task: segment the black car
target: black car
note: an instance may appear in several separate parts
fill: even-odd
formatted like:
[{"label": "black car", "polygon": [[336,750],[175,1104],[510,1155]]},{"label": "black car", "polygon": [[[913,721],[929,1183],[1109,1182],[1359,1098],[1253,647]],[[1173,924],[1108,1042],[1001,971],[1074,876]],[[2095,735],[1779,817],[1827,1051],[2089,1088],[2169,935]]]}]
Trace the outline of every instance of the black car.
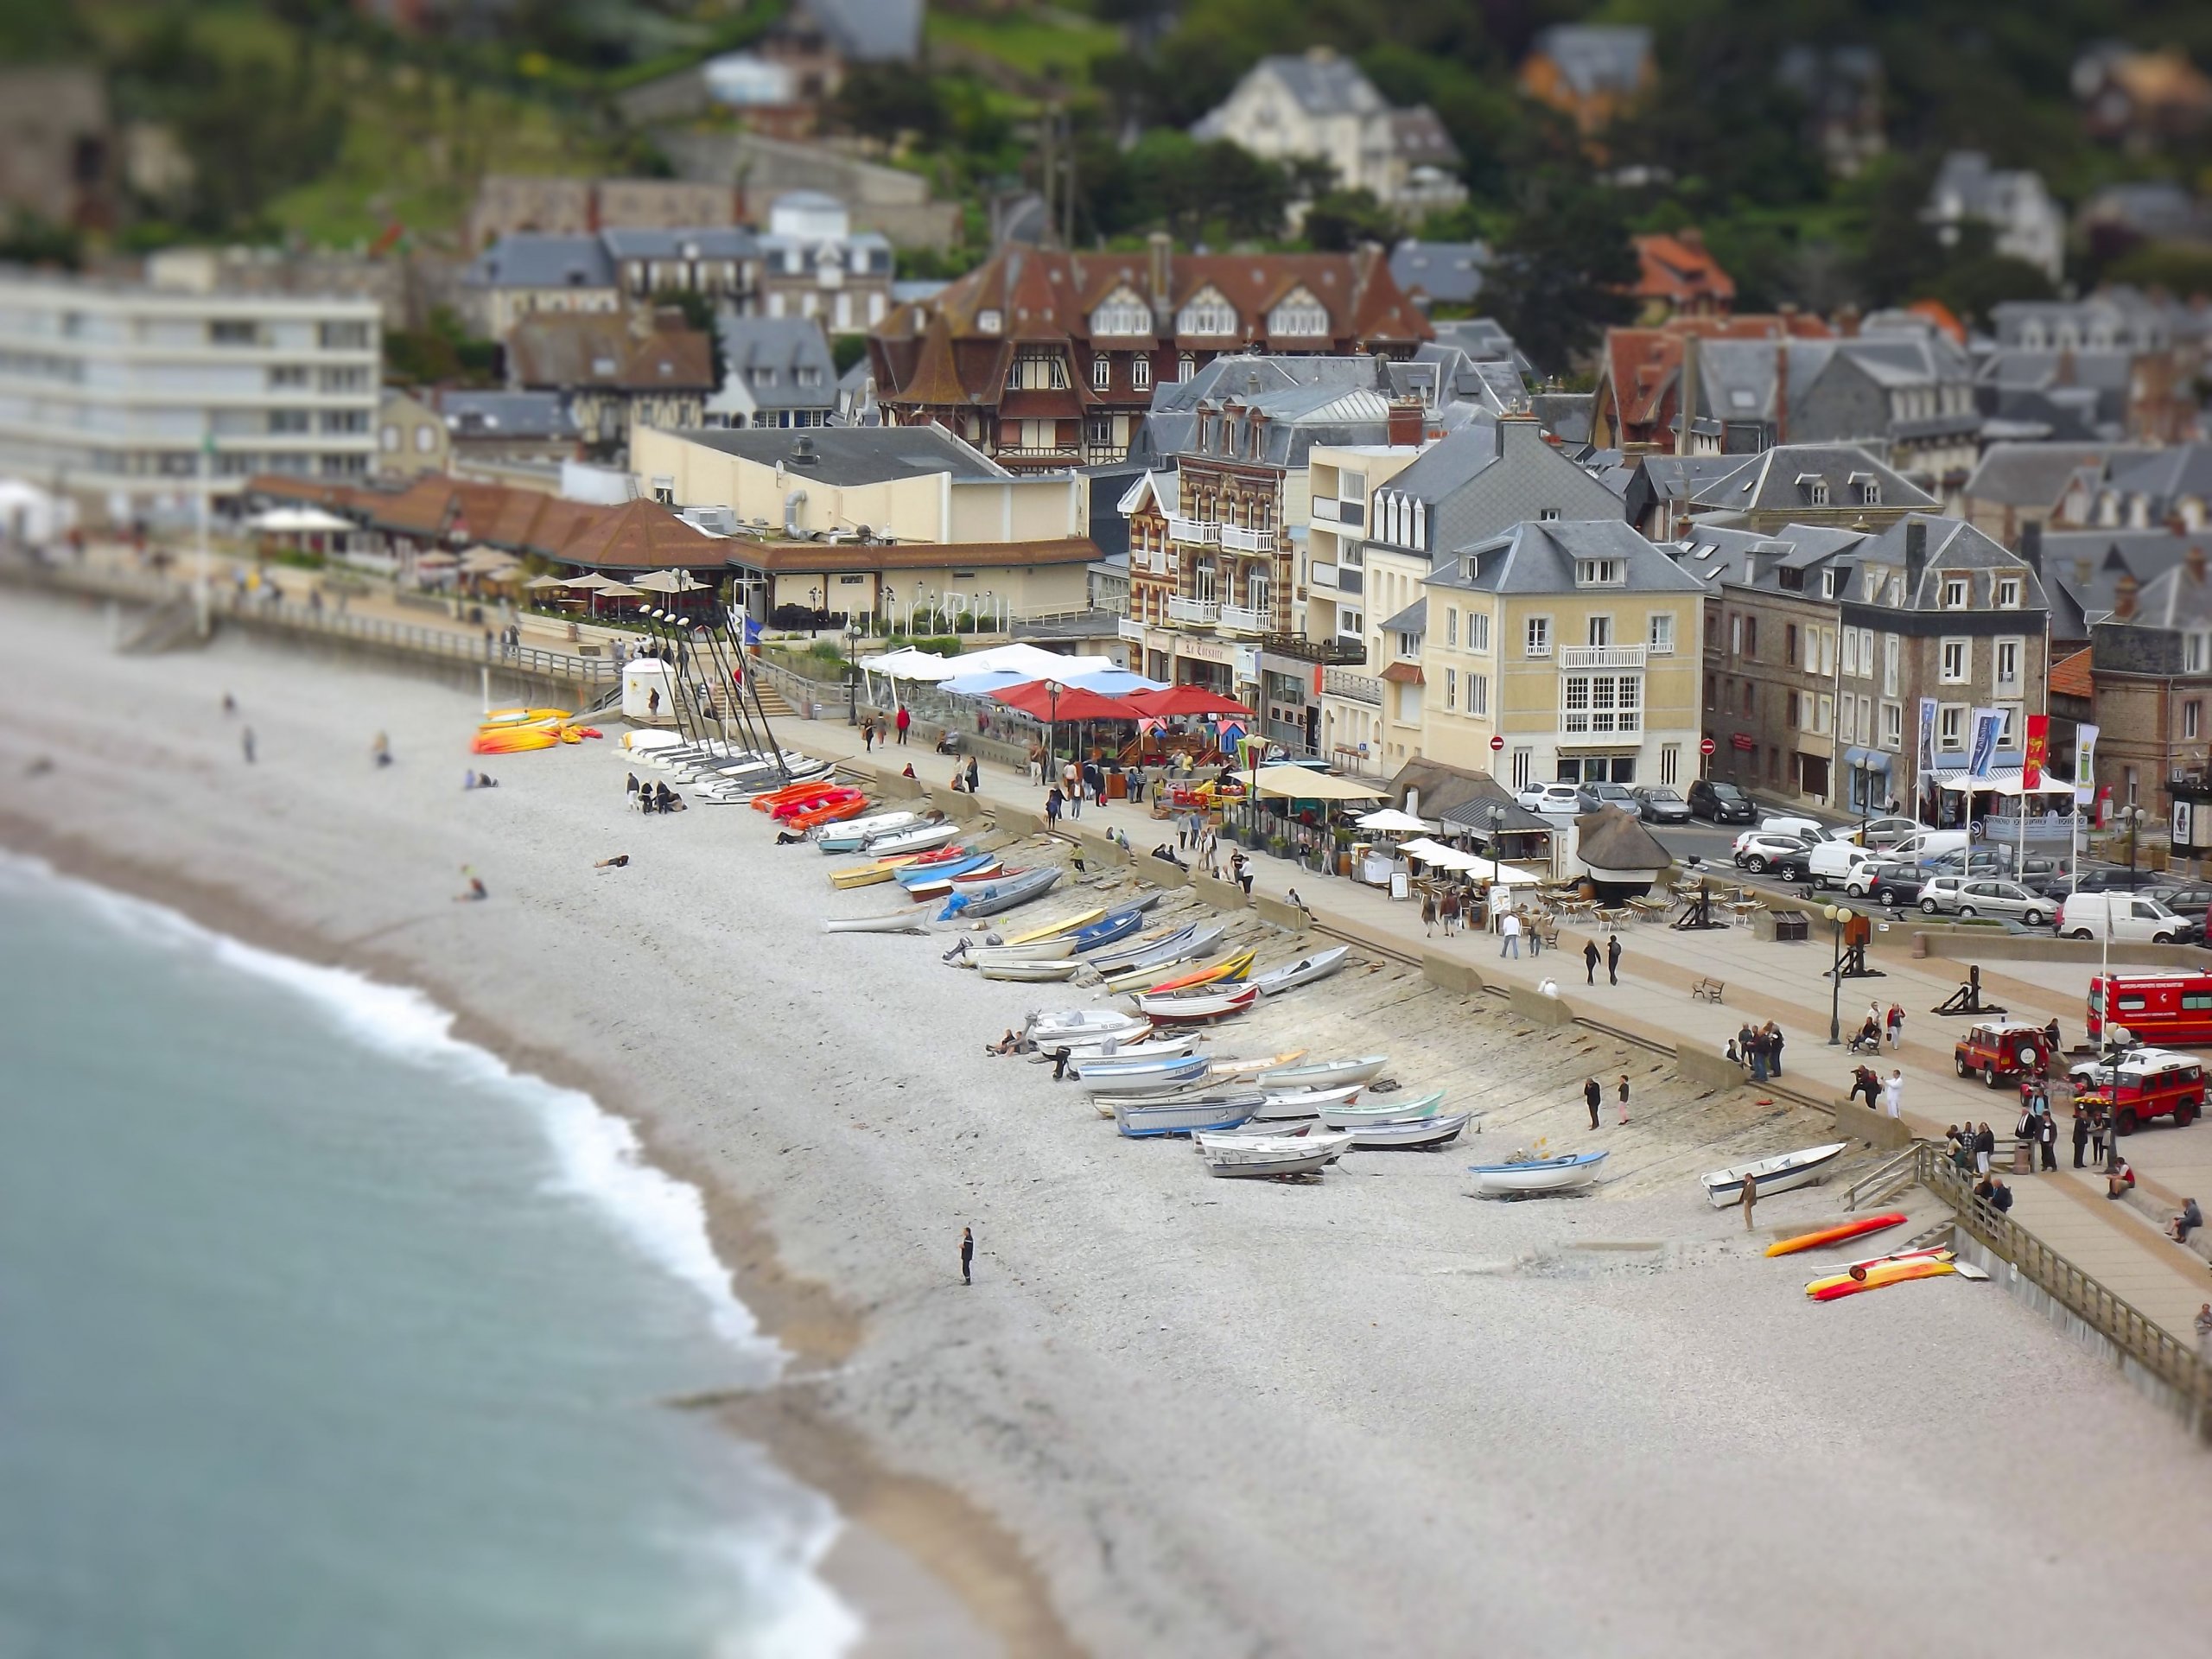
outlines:
[{"label": "black car", "polygon": [[2172,878],[2164,873],[2145,869],[2131,870],[2122,868],[2086,868],[2081,873],[2076,890],[2084,893],[2126,891],[2153,892],[2174,886]]},{"label": "black car", "polygon": [[1691,784],[1687,793],[1691,814],[1719,823],[1748,823],[1757,822],[1759,811],[1751,799],[1738,786],[1728,782],[1699,779]]},{"label": "black car", "polygon": [[1899,868],[1895,870],[1884,869],[1870,884],[1866,895],[1866,901],[1877,906],[1907,909],[1918,902],[1925,879],[1917,874]]}]

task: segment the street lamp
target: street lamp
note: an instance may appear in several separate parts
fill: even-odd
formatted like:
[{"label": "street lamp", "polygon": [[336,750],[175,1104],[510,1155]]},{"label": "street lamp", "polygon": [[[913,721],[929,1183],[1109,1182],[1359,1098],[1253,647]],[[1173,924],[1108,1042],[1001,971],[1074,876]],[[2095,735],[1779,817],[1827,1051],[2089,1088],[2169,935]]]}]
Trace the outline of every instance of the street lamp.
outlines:
[{"label": "street lamp", "polygon": [[1840,997],[1844,934],[1847,928],[1857,917],[1847,906],[1831,905],[1824,907],[1822,913],[1834,925],[1834,952],[1831,975],[1832,982],[1831,1029],[1828,1046],[1840,1045]]},{"label": "street lamp", "polygon": [[859,673],[857,660],[857,645],[860,635],[856,620],[848,615],[845,632],[847,650],[848,726],[857,726],[857,687]]}]

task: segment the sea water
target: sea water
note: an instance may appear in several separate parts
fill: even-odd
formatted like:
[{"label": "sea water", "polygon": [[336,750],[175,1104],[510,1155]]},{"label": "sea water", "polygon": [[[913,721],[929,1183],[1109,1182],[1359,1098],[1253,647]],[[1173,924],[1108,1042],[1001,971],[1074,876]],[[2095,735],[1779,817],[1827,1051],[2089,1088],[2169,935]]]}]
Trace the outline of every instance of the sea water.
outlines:
[{"label": "sea water", "polygon": [[418,994],[246,947],[165,911],[0,858],[0,1656],[10,1659],[276,1655],[433,1656],[740,1656],[799,1659],[844,1651],[858,1625],[811,1571],[836,1524],[829,1506],[674,1398],[772,1383],[779,1366],[710,1250],[699,1194],[640,1162],[630,1130],[582,1095],[524,1077],[448,1033],[449,1017]]}]

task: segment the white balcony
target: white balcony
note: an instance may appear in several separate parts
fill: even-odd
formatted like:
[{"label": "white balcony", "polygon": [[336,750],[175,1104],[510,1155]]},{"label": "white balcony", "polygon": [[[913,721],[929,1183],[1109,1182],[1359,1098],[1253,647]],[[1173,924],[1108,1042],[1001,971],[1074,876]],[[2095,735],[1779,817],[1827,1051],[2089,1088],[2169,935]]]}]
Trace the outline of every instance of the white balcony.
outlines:
[{"label": "white balcony", "polygon": [[1224,631],[1254,633],[1266,632],[1272,618],[1268,611],[1257,608],[1224,604],[1218,607],[1217,626]]},{"label": "white balcony", "polygon": [[1648,647],[1643,645],[1562,647],[1558,654],[1562,671],[1584,671],[1597,670],[1642,670],[1647,666]]},{"label": "white balcony", "polygon": [[1314,588],[1333,589],[1338,586],[1338,566],[1333,563],[1317,563],[1309,565],[1309,584]]},{"label": "white balcony", "polygon": [[1171,623],[1184,626],[1211,627],[1217,622],[1221,607],[1216,601],[1171,596],[1168,601],[1168,618]]},{"label": "white balcony", "polygon": [[1171,514],[1167,520],[1170,538],[1176,542],[1196,545],[1213,545],[1218,543],[1220,525]]},{"label": "white balcony", "polygon": [[1146,640],[1147,630],[1144,623],[1133,618],[1122,617],[1118,619],[1116,623],[1117,637],[1123,640],[1141,644]]},{"label": "white balcony", "polygon": [[1581,714],[1564,716],[1555,741],[1558,747],[1616,747],[1641,741],[1643,728],[1640,710],[1625,710],[1611,713]]},{"label": "white balcony", "polygon": [[1341,667],[1325,667],[1323,673],[1322,694],[1379,707],[1382,701],[1382,682],[1377,677]]},{"label": "white balcony", "polygon": [[1217,526],[1221,545],[1228,550],[1249,553],[1267,553],[1274,551],[1275,544],[1273,531],[1250,529],[1229,524],[1224,524]]}]

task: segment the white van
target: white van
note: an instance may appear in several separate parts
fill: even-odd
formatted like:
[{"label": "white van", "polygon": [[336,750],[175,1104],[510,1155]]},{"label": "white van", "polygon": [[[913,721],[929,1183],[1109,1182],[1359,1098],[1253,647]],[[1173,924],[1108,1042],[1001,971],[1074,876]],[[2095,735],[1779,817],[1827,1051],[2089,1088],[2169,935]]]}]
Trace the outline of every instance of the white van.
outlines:
[{"label": "white van", "polygon": [[1824,841],[1811,849],[1807,864],[1808,873],[1817,887],[1845,886],[1853,872],[1866,863],[1889,861],[1891,855],[1841,841]]},{"label": "white van", "polygon": [[2104,938],[2108,925],[2111,938],[2120,942],[2186,943],[2195,931],[2194,925],[2150,895],[2119,891],[2075,893],[2062,904],[2057,927],[2062,937],[2082,940]]},{"label": "white van", "polygon": [[1945,853],[1968,849],[1972,839],[1968,831],[1961,830],[1923,830],[1896,843],[1889,849],[1889,856],[1893,859],[1910,861],[1915,864]]}]

